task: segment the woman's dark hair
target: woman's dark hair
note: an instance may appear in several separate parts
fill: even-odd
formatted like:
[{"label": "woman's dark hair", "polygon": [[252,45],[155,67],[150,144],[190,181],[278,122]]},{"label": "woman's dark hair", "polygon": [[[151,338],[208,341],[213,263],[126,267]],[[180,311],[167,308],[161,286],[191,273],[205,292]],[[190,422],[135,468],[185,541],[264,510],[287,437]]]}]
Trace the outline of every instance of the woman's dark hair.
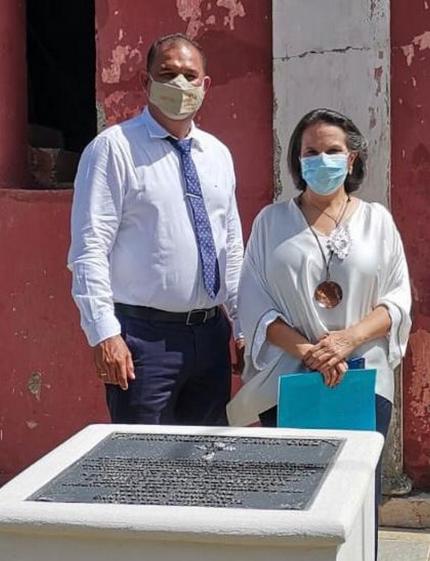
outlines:
[{"label": "woman's dark hair", "polygon": [[357,153],[353,166],[352,172],[348,174],[345,183],[345,189],[347,193],[351,193],[359,188],[364,178],[366,171],[367,149],[367,142],[363,135],[353,122],[345,116],[333,110],[322,108],[318,108],[311,111],[304,116],[297,125],[291,136],[288,149],[288,167],[293,179],[295,186],[301,191],[305,190],[307,184],[301,174],[300,156],[303,133],[308,127],[317,123],[326,123],[330,125],[335,125],[344,131],[346,135],[346,143],[349,150]]}]

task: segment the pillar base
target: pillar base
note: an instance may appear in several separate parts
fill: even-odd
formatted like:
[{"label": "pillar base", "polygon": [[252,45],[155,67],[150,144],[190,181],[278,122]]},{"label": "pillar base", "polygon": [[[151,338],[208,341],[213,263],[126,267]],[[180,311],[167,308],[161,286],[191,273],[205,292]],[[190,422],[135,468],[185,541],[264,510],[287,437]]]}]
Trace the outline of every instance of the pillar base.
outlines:
[{"label": "pillar base", "polygon": [[396,497],[408,495],[412,492],[412,482],[410,478],[404,473],[400,473],[395,475],[387,476],[383,477],[382,491],[384,496],[388,499],[391,497]]},{"label": "pillar base", "polygon": [[394,497],[387,500],[380,509],[380,525],[390,527],[423,529],[430,528],[430,494],[426,493],[421,493],[403,497]]}]

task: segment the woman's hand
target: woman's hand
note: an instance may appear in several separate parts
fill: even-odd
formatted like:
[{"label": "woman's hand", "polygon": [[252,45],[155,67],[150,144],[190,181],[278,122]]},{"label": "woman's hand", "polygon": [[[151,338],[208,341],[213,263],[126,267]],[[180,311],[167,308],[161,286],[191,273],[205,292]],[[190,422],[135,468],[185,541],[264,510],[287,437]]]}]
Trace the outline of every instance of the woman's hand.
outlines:
[{"label": "woman's hand", "polygon": [[307,367],[316,370],[328,372],[334,367],[346,359],[354,350],[357,346],[357,342],[351,329],[343,330],[331,332],[323,336],[318,343],[308,350],[304,358],[304,362]]},{"label": "woman's hand", "polygon": [[[347,370],[348,366],[345,360],[342,360],[335,365],[335,366],[323,368],[318,369],[321,373],[324,379],[324,383],[330,387],[334,387],[342,381],[343,377]],[[312,353],[316,346],[311,344],[301,345],[301,358],[305,366],[309,366],[309,362],[306,357],[312,356]]]},{"label": "woman's hand", "polygon": [[339,384],[342,380],[348,368],[346,361],[342,361],[333,367],[320,369],[320,371],[323,376],[325,384],[330,387],[333,387]]}]

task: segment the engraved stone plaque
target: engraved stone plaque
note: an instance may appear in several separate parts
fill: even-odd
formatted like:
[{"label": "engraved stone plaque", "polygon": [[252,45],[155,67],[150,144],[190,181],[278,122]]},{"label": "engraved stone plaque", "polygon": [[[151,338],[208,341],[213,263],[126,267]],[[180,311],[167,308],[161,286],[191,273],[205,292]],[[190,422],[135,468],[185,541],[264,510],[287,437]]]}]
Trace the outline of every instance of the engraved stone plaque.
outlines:
[{"label": "engraved stone plaque", "polygon": [[241,508],[300,510],[309,508],[323,479],[327,474],[343,442],[339,439],[291,438],[271,438],[170,434],[112,433],[90,451],[27,499],[31,501],[43,501],[67,503],[107,503],[135,505],[166,505]]}]

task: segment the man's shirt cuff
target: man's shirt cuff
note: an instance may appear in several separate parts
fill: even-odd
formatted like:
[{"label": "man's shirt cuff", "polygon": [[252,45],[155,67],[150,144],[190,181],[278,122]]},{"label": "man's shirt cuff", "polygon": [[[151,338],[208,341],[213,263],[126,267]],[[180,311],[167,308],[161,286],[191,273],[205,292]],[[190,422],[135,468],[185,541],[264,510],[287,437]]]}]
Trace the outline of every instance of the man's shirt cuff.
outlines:
[{"label": "man's shirt cuff", "polygon": [[89,345],[93,347],[99,343],[110,337],[121,334],[121,326],[117,318],[112,314],[104,316],[93,322],[88,324],[82,324],[82,327],[86,335]]}]

